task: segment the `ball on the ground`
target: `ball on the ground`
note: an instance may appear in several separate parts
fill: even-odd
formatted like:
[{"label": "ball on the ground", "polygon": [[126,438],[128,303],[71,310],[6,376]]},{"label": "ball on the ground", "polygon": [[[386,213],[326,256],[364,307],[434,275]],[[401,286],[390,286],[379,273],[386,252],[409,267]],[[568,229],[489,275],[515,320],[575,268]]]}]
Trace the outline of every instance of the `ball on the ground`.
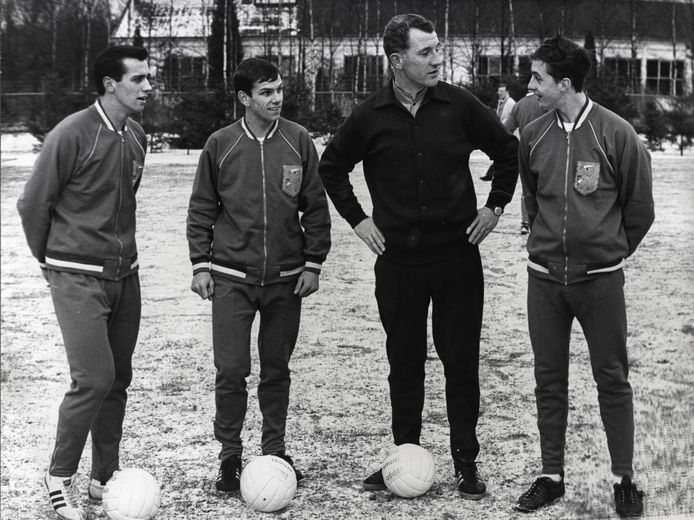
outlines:
[{"label": "ball on the ground", "polygon": [[153,519],[159,508],[161,499],[161,493],[159,484],[153,475],[142,469],[134,468],[127,468],[118,472],[107,482],[103,492],[102,503],[104,511],[111,520],[148,520]]},{"label": "ball on the ground", "polygon": [[424,494],[431,488],[435,477],[435,462],[430,453],[423,447],[413,444],[402,444],[391,450],[385,459],[382,466],[383,477],[386,485],[391,492],[403,498],[413,498]]},{"label": "ball on the ground", "polygon": [[256,457],[243,468],[240,481],[240,491],[245,502],[254,510],[264,512],[273,512],[285,508],[295,495],[297,484],[295,472],[292,466],[284,460],[276,456],[270,455]]}]

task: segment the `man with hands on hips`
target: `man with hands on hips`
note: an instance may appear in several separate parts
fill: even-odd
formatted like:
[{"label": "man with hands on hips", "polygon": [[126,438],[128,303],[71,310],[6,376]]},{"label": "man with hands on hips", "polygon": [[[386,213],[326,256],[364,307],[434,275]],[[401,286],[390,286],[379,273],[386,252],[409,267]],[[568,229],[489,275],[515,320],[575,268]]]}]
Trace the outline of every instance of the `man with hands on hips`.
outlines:
[{"label": "man with hands on hips", "polygon": [[[395,444],[420,443],[424,397],[424,368],[427,355],[427,323],[429,303],[433,303],[433,338],[438,353],[444,365],[451,451],[458,488],[463,498],[480,499],[486,492],[486,486],[476,467],[479,445],[476,434],[480,398],[478,372],[483,300],[483,274],[478,246],[496,226],[505,205],[511,200],[517,180],[517,139],[505,129],[492,111],[464,89],[439,81],[438,77],[443,58],[432,21],[415,14],[401,14],[388,21],[384,34],[384,49],[394,76],[390,82],[358,105],[330,141],[319,163],[319,174],[337,210],[375,255],[376,295],[381,321],[386,333],[386,350],[390,368],[389,381],[392,412],[392,430]],[[470,153],[479,148],[493,159],[496,173],[486,205],[479,210],[469,166]],[[349,175],[358,161],[363,161],[365,177],[373,204],[373,217],[366,215],[349,182]],[[370,475],[363,484],[366,490],[385,489],[381,470]]]}]

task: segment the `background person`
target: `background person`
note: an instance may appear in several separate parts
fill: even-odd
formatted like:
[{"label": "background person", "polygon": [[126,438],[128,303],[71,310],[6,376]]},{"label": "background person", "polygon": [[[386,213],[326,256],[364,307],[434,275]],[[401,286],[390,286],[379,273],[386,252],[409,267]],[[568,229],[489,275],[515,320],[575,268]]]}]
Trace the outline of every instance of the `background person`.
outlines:
[{"label": "background person", "polygon": [[591,57],[587,51],[560,35],[546,40],[532,55],[532,77],[528,88],[549,112],[531,123],[521,132],[520,170],[532,233],[528,240],[528,322],[535,363],[536,395],[542,458],[542,474],[518,500],[515,508],[524,512],[533,511],[564,495],[564,455],[568,408],[569,343],[573,320],[578,319],[586,339],[615,481],[613,488],[616,511],[621,516],[639,516],[642,512],[642,494],[633,483],[633,459],[634,427],[632,390],[628,381],[627,324],[623,285],[625,259],[633,255],[654,220],[650,156],[631,125],[615,114],[589,99],[583,90],[584,80],[591,67]]},{"label": "background person", "polygon": [[89,495],[99,500],[106,482],[119,467],[119,447],[129,385],[132,377],[131,361],[139,330],[141,303],[135,228],[136,192],[140,182],[145,157],[146,139],[143,128],[129,116],[143,112],[150,88],[147,50],[138,47],[113,46],[100,53],[94,64],[94,77],[99,97],[93,106],[66,117],[48,135],[17,205],[28,244],[50,286],[53,303],[63,338],[72,382],[60,405],[55,445],[45,480],[52,506],[59,517],[74,520],[86,518],[75,485],[80,458],[90,431],[92,440],[92,465]]},{"label": "background person", "polygon": [[[317,171],[318,159],[312,139],[304,127],[280,117],[283,99],[283,83],[277,67],[263,60],[251,58],[243,61],[234,73],[233,82],[238,99],[246,108],[244,117],[211,135],[201,154],[189,203],[187,233],[193,270],[192,290],[202,298],[212,300],[214,364],[217,370],[215,391],[216,413],[214,424],[215,437],[222,445],[216,490],[228,492],[239,488],[243,447],[241,435],[247,408],[246,379],[251,370],[250,334],[255,315],[260,314],[258,345],[260,368],[258,398],[262,416],[262,454],[280,456],[293,466],[293,461],[285,452],[285,432],[290,386],[289,362],[298,334],[302,299],[318,290],[321,266],[330,249],[330,218],[327,199]],[[304,476],[296,470],[297,481]]]},{"label": "background person", "polygon": [[[480,499],[487,488],[475,465],[480,446],[476,434],[480,398],[478,370],[483,301],[483,274],[478,245],[494,229],[505,205],[511,200],[517,179],[517,139],[507,132],[492,112],[467,91],[440,81],[438,77],[443,60],[433,23],[417,14],[402,14],[391,19],[384,30],[383,45],[393,73],[393,80],[355,107],[322,154],[319,170],[325,186],[338,212],[375,254],[376,295],[381,321],[387,336],[386,349],[390,368],[389,381],[392,410],[392,430],[395,444],[420,443],[427,344],[428,305],[433,304],[433,334],[435,345],[444,366],[451,449],[458,488],[464,498]],[[495,161],[497,174],[485,206],[479,209],[469,166],[470,152],[479,148]],[[349,174],[361,160],[373,205],[373,218],[366,215],[349,182]],[[364,481],[365,489],[386,489],[380,469]]]},{"label": "background person", "polygon": [[[504,83],[499,83],[497,90],[497,94],[498,100],[497,102],[496,115],[505,127],[511,115],[511,112],[516,103],[514,99],[509,94],[507,85]],[[481,180],[487,181],[491,181],[494,173],[494,164],[489,166],[487,171]]]}]

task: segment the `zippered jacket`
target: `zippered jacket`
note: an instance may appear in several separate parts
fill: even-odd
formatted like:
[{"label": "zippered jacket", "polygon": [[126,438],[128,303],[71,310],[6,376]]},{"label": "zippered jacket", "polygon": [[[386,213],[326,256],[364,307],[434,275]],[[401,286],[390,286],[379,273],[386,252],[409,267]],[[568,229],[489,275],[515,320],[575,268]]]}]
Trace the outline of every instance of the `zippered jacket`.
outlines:
[{"label": "zippered jacket", "polygon": [[622,268],[625,259],[633,254],[654,221],[650,155],[630,124],[617,115],[588,99],[587,107],[571,132],[565,129],[556,111],[551,111],[532,122],[522,131],[519,152],[520,171],[531,230],[527,244],[529,254],[528,271],[532,275],[568,284],[587,280],[597,274]]},{"label": "zippered jacket", "polygon": [[319,273],[330,248],[330,216],[326,195],[317,172],[318,156],[309,133],[302,126],[282,118],[277,121],[261,141],[248,129],[243,118],[210,136],[201,154],[190,199],[187,222],[187,235],[194,274],[204,270],[245,283],[263,285],[296,280],[304,270]]},{"label": "zippered jacket", "polygon": [[336,133],[322,155],[319,170],[326,189],[340,215],[354,228],[367,217],[348,177],[358,162],[363,161],[364,174],[373,205],[373,221],[385,236],[386,248],[382,259],[399,264],[424,264],[466,255],[470,247],[466,230],[477,215],[477,199],[469,165],[470,154],[476,149],[484,151],[494,162],[495,173],[486,206],[490,208],[503,207],[511,200],[518,178],[517,153],[518,140],[506,130],[491,109],[485,106],[467,90],[439,81],[436,86],[428,88],[421,106],[414,116],[396,99],[391,82],[357,105]]},{"label": "zippered jacket", "polygon": [[87,274],[100,278],[118,280],[135,272],[138,266],[135,232],[136,191],[140,182],[145,158],[146,136],[141,126],[128,118],[121,134],[116,131],[97,101],[94,105],[68,116],[47,134],[40,153],[17,204],[23,227],[30,250],[43,267],[55,270]]}]

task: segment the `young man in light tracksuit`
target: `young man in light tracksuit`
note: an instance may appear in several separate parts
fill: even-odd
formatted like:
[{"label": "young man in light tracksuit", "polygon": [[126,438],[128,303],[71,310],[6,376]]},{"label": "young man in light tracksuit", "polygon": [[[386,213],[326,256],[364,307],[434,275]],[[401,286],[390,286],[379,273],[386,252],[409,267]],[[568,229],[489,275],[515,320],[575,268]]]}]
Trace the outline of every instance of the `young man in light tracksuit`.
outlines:
[{"label": "young man in light tracksuit", "polygon": [[141,304],[135,229],[136,192],[140,182],[145,157],[146,137],[140,125],[128,116],[142,112],[151,86],[148,80],[147,50],[138,47],[116,46],[105,50],[94,62],[94,77],[99,97],[93,106],[66,117],[48,135],[17,205],[28,244],[50,286],[53,303],[64,341],[72,382],[60,406],[55,446],[45,480],[52,506],[59,517],[71,520],[81,520],[87,517],[79,501],[75,483],[80,459],[90,430],[92,437],[92,465],[89,495],[99,500],[105,483],[119,467],[119,447],[129,384],[132,376],[131,360],[139,330]]},{"label": "young man in light tracksuit", "polygon": [[532,78],[528,87],[538,98],[540,105],[551,110],[528,125],[521,133],[519,163],[531,231],[527,245],[529,256],[528,314],[530,338],[534,352],[537,406],[542,458],[542,474],[518,500],[515,508],[524,512],[533,511],[564,495],[564,454],[568,406],[569,343],[572,323],[577,318],[585,334],[615,481],[613,488],[616,511],[621,516],[639,516],[643,509],[642,494],[633,483],[633,457],[634,427],[632,390],[628,381],[627,326],[623,284],[625,259],[633,255],[654,220],[650,156],[632,127],[620,117],[590,100],[583,91],[584,80],[591,67],[591,58],[585,49],[560,36],[546,40],[532,55]]},{"label": "young man in light tracksuit", "polygon": [[[256,313],[260,314],[258,345],[260,368],[258,398],[263,418],[261,447],[263,454],[277,455],[293,465],[285,450],[285,433],[290,383],[289,361],[297,339],[302,299],[318,290],[320,270],[330,248],[330,218],[326,195],[317,171],[318,157],[310,136],[305,128],[280,117],[282,102],[282,80],[276,66],[259,59],[249,59],[242,62],[234,73],[234,88],[246,111],[244,118],[216,132],[208,139],[200,158],[188,210],[187,233],[193,270],[192,290],[203,298],[212,300],[213,343],[215,365],[217,369],[215,396],[216,401],[215,436],[222,445],[220,455],[221,463],[216,483],[217,490],[227,492],[239,489],[243,447],[241,436],[247,405],[246,379],[250,372],[250,332]],[[297,481],[302,478],[301,471],[296,470]]]}]

